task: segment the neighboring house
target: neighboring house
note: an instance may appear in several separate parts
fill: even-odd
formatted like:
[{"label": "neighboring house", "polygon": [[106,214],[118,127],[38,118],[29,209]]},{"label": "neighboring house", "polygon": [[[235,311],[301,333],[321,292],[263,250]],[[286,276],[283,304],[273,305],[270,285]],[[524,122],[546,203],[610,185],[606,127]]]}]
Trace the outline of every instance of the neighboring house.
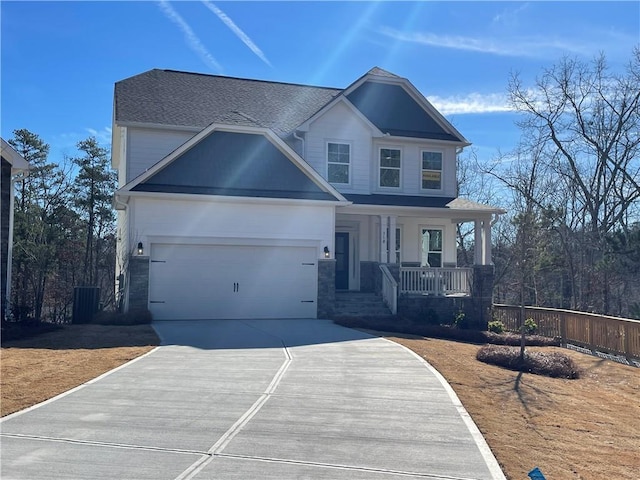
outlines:
[{"label": "neighboring house", "polygon": [[13,237],[14,182],[17,178],[28,174],[29,166],[28,162],[9,144],[5,140],[0,138],[1,150],[1,197],[0,201],[1,219],[1,245],[0,252],[1,274],[1,318],[3,322],[9,313],[11,293],[11,272]]},{"label": "neighboring house", "polygon": [[[118,216],[118,286],[124,309],[148,308],[156,319],[263,318],[310,318],[331,316],[336,290],[382,292],[394,313],[396,300],[414,295],[490,297],[492,278],[490,229],[493,218],[503,210],[457,198],[456,156],[469,142],[406,80],[376,67],[344,89],[327,88],[154,69],[115,84],[112,165],[120,173],[115,202]],[[457,268],[456,225],[465,222],[475,222],[475,270]]]}]

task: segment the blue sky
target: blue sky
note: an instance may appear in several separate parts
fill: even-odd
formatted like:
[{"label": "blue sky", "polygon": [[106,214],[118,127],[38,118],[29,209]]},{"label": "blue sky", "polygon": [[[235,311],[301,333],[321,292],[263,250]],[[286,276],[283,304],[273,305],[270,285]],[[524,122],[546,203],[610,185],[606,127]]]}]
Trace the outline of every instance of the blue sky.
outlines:
[{"label": "blue sky", "polygon": [[107,147],[110,139],[114,82],[154,68],[160,68],[344,88],[375,65],[409,79],[476,147],[481,159],[512,148],[520,135],[506,101],[506,87],[511,72],[518,72],[529,85],[539,73],[566,54],[587,60],[604,51],[613,69],[623,69],[635,45],[640,45],[640,2],[456,2],[195,2],[187,1],[58,2],[0,2],[1,27],[1,136],[10,139],[13,129],[28,128],[51,144],[50,161],[76,155],[75,143],[93,134]]}]

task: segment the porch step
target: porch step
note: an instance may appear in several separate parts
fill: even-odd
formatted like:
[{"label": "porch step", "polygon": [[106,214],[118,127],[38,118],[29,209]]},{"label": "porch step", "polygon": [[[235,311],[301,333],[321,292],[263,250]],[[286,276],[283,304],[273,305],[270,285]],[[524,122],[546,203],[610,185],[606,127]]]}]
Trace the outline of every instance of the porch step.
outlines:
[{"label": "porch step", "polygon": [[372,293],[350,292],[336,292],[335,298],[334,315],[337,316],[388,316],[392,314],[384,303],[381,296]]}]

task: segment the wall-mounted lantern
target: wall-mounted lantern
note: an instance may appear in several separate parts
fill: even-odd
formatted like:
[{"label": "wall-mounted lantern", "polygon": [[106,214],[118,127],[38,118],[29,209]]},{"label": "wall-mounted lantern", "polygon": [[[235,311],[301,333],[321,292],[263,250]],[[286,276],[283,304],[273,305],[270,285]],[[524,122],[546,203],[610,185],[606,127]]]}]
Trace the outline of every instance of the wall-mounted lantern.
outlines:
[{"label": "wall-mounted lantern", "polygon": [[144,253],[143,243],[142,242],[138,242],[137,249],[137,254],[139,255],[143,255]]},{"label": "wall-mounted lantern", "polygon": [[324,249],[324,256],[325,258],[329,258],[330,256],[330,251],[328,247],[329,246],[325,246]]}]

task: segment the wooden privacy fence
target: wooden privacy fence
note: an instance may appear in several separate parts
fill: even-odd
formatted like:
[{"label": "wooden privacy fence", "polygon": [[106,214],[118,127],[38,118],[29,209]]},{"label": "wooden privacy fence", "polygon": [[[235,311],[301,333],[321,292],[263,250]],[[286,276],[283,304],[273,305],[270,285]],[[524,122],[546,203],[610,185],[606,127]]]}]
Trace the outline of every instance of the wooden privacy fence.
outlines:
[{"label": "wooden privacy fence", "polygon": [[[532,318],[537,326],[536,334],[560,338],[563,345],[571,344],[592,350],[623,356],[630,360],[640,360],[640,321],[567,310],[552,309],[539,307],[524,307],[524,319]],[[493,319],[502,321],[506,329],[512,331],[519,331],[521,323],[520,316],[521,306],[493,304]]]}]

